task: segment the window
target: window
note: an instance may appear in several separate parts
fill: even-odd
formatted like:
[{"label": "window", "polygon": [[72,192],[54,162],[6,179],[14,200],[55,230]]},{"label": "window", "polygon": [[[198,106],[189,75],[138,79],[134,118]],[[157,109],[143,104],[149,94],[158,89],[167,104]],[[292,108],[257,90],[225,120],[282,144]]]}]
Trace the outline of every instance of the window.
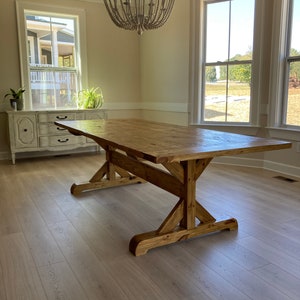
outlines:
[{"label": "window", "polygon": [[202,41],[205,46],[202,67],[202,92],[201,121],[204,122],[233,123],[250,123],[251,111],[251,88],[253,47],[254,15],[255,0],[226,0],[222,1],[204,1],[204,40]]},{"label": "window", "polygon": [[282,120],[283,126],[288,127],[300,126],[300,40],[299,36],[300,20],[300,1],[295,1],[291,0],[289,4],[289,14],[287,31],[288,41],[287,45],[286,54],[286,64],[285,68],[286,72],[286,78],[285,83],[286,87],[284,90],[284,97],[285,101],[283,105],[283,113]]},{"label": "window", "polygon": [[[195,43],[199,45],[199,72],[198,87],[196,87],[197,83],[195,81],[193,93],[200,104],[194,103],[193,121],[198,123],[227,124],[237,123],[240,124],[253,124],[257,122],[256,115],[252,113],[257,108],[255,103],[252,103],[252,96],[253,84],[252,75],[254,68],[254,33],[255,11],[255,0],[202,0],[199,8],[200,12],[199,19],[195,18],[198,23],[200,28],[199,39],[196,37]],[[197,63],[197,56],[194,61]]]},{"label": "window", "polygon": [[77,104],[74,100],[74,96],[85,84],[86,70],[82,68],[85,57],[83,32],[83,27],[81,23],[85,20],[82,10],[69,10],[32,4],[30,3],[19,2],[17,6],[18,13],[22,77],[22,81],[25,87],[28,92],[25,101],[26,108],[35,110],[54,109],[77,108]]}]

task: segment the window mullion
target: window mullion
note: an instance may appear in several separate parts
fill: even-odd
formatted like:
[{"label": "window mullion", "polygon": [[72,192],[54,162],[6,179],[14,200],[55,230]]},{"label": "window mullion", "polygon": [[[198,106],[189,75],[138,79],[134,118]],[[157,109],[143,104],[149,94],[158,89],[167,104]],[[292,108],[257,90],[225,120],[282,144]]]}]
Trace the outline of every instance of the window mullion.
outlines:
[{"label": "window mullion", "polygon": [[228,49],[227,64],[226,69],[227,67],[227,73],[226,90],[226,99],[225,116],[225,122],[229,121],[228,120],[228,105],[229,87],[229,66],[228,62],[230,61],[231,41],[231,0],[229,0],[229,10],[228,15],[229,13],[228,28]]}]

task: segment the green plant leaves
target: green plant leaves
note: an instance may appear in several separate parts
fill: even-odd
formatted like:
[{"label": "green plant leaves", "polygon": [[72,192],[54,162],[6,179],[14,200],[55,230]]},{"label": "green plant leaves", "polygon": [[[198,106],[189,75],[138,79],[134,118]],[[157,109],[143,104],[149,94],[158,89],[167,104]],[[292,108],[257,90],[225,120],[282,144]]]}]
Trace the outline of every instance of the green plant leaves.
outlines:
[{"label": "green plant leaves", "polygon": [[102,90],[98,87],[93,87],[89,89],[84,89],[78,92],[77,99],[79,108],[87,109],[96,108],[100,108],[102,105],[104,100],[103,99],[103,95]]}]

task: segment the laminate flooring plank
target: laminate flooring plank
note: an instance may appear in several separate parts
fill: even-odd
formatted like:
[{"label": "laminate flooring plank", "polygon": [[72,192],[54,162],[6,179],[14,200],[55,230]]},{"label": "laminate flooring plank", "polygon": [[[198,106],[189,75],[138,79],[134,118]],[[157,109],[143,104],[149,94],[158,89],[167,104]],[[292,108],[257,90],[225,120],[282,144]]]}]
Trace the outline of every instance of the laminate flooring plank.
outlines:
[{"label": "laminate flooring plank", "polygon": [[277,249],[283,253],[286,253],[286,255],[295,257],[297,259],[299,258],[300,248],[300,235],[292,239],[283,234],[278,233],[275,229],[266,228],[263,224],[258,224],[255,222],[244,220],[239,223],[241,230],[245,231],[248,234],[260,240],[276,249]]},{"label": "laminate flooring plank", "polygon": [[[6,293],[6,291],[4,279],[4,272],[1,262],[1,258],[0,260],[0,299],[3,300],[7,300]],[[0,255],[1,253],[1,248],[2,248],[1,244],[0,245]],[[0,237],[0,242],[1,242],[1,235]]]},{"label": "laminate flooring plank", "polygon": [[0,237],[0,262],[2,271],[7,299],[12,300],[18,299],[39,300],[46,299],[43,287],[31,254],[24,237],[20,232],[6,236]]},{"label": "laminate flooring plank", "polygon": [[128,299],[126,295],[116,282],[115,278],[111,274],[105,267],[103,263],[105,257],[100,260],[85,242],[70,222],[63,222],[52,227],[52,232],[72,270],[78,280],[85,291],[86,294],[89,299]]},{"label": "laminate flooring plank", "polygon": [[[38,174],[34,174],[30,177],[26,176],[22,176],[22,181],[28,190],[27,194],[39,211],[46,224],[51,224],[64,221],[66,220],[66,217],[57,205],[53,197],[49,193],[45,187],[43,179]],[[52,187],[55,189],[57,186]]]},{"label": "laminate flooring plank", "polygon": [[83,300],[88,299],[79,281],[75,277],[72,271],[66,262],[57,263],[41,267],[38,268],[39,273],[45,289],[48,300],[64,299],[65,300]]},{"label": "laminate flooring plank", "polygon": [[109,212],[107,215],[111,219],[110,223],[105,221],[105,217],[104,219],[99,221],[94,219],[93,216],[82,207],[68,211],[67,216],[69,220],[85,242],[99,257],[102,260],[104,256],[106,260],[112,259],[128,251],[128,245],[130,237],[130,234],[126,234],[127,231],[122,227],[117,227],[116,223]]},{"label": "laminate flooring plank", "polygon": [[18,221],[12,202],[10,201],[11,199],[10,192],[4,184],[1,188],[0,205],[0,236],[15,233],[21,232],[21,227]]},{"label": "laminate flooring plank", "polygon": [[294,240],[295,242],[299,242],[300,238],[300,218],[298,219],[293,219],[289,221],[278,224],[280,225],[274,228],[277,232],[287,237],[291,240]]},{"label": "laminate flooring plank", "polygon": [[159,248],[154,251],[148,253],[146,260],[138,260],[137,264],[143,269],[145,273],[150,273],[152,279],[159,285],[161,289],[168,289],[165,291],[169,294],[171,290],[177,293],[175,299],[191,299],[207,299],[250,299],[249,297],[242,293],[233,285],[217,273],[202,263],[196,258],[185,250],[180,244],[179,247],[168,246]]},{"label": "laminate flooring plank", "polygon": [[[154,230],[159,227],[166,217],[174,207],[178,201],[175,196],[170,199],[167,195],[170,194],[166,192],[161,194],[161,198],[152,199],[148,197],[145,197],[143,193],[141,193],[135,189],[128,186],[120,187],[120,190],[115,192],[119,200],[124,201],[124,207],[126,210],[123,214],[133,214],[134,218],[138,221],[132,223],[138,223],[141,219],[145,225],[139,230],[149,231]],[[144,188],[150,195],[153,185],[148,183],[144,184],[139,184],[138,186],[148,185]],[[163,207],[157,203],[164,203]],[[152,205],[154,206],[149,205],[149,202],[153,202]],[[158,207],[153,207],[157,204]]]},{"label": "laminate flooring plank", "polygon": [[[173,288],[174,289],[167,291],[160,287],[164,283],[156,283],[154,278],[149,275],[153,269],[153,266],[145,270],[139,267],[137,263],[132,258],[129,254],[124,256],[105,264],[109,269],[109,271],[116,280],[119,287],[123,290],[125,294],[128,299],[147,299],[151,300],[160,299],[184,299],[184,297],[177,297],[173,294],[176,287],[175,282]],[[204,294],[197,287],[190,284],[186,287],[189,291],[192,296],[197,291],[200,296]],[[208,297],[203,299],[209,299]]]},{"label": "laminate flooring plank", "polygon": [[[88,201],[82,201],[82,205],[94,218],[106,226],[119,226],[122,232],[127,232],[131,237],[138,232],[143,232],[152,230],[159,227],[160,224],[169,212],[166,210],[165,214],[159,213],[155,210],[141,202],[137,195],[135,196],[127,191],[126,188],[111,189],[107,191],[103,191]],[[127,187],[128,191],[131,188]],[[103,216],[104,213],[107,217]],[[172,206],[170,208],[171,211]],[[106,222],[102,221],[106,220]]]},{"label": "laminate flooring plank", "polygon": [[278,288],[293,300],[299,300],[300,294],[300,279],[283,270],[277,266],[273,264],[269,264],[261,268],[259,268],[253,271],[256,275],[260,277],[271,285]]},{"label": "laminate flooring plank", "polygon": [[198,260],[217,273],[233,285],[242,293],[253,299],[267,300],[271,299],[274,300],[279,299],[277,300],[289,299],[289,297],[271,285],[263,281],[252,272],[247,270],[220,252],[211,248],[210,245],[206,245],[201,239],[195,239],[194,241],[185,243],[184,249],[190,253],[196,256]]},{"label": "laminate flooring plank", "polygon": [[202,243],[211,249],[217,251],[239,265],[245,269],[250,271],[268,265],[270,262],[266,259],[258,255],[254,252],[245,247],[241,246],[237,241],[244,238],[242,237],[237,237],[236,232],[232,231],[233,232],[224,231],[216,234],[205,236],[201,238]]},{"label": "laminate flooring plank", "polygon": [[[47,227],[45,222],[35,205],[26,192],[26,187],[22,185],[19,178],[15,182],[18,192],[11,192],[11,200],[14,205],[16,214],[19,222],[21,224],[22,230],[29,246],[32,254],[37,266],[41,266],[64,261],[63,255],[59,250],[56,243],[51,235],[50,231]],[[11,186],[11,190],[13,191],[13,186]],[[10,184],[6,181],[7,185]]]},{"label": "laminate flooring plank", "polygon": [[283,270],[292,275],[300,279],[300,260],[293,257],[288,255],[280,250],[277,249],[261,240],[254,237],[248,237],[243,239],[238,240],[237,243],[248,249],[267,260],[271,263],[279,267]]}]

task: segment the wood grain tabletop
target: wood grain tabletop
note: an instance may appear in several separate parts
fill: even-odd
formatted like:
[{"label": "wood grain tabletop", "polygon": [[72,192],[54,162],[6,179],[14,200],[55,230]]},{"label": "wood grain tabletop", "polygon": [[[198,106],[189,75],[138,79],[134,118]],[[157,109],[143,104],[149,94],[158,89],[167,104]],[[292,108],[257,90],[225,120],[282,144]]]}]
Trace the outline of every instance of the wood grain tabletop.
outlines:
[{"label": "wood grain tabletop", "polygon": [[175,162],[196,159],[241,154],[245,153],[269,151],[290,148],[291,144],[290,142],[244,135],[204,129],[194,126],[181,126],[135,119],[111,119],[107,120],[91,120],[57,121],[55,124],[67,129],[72,133],[76,135],[82,135],[91,138],[104,148],[110,146],[124,151],[131,155],[148,160],[154,163]]}]

